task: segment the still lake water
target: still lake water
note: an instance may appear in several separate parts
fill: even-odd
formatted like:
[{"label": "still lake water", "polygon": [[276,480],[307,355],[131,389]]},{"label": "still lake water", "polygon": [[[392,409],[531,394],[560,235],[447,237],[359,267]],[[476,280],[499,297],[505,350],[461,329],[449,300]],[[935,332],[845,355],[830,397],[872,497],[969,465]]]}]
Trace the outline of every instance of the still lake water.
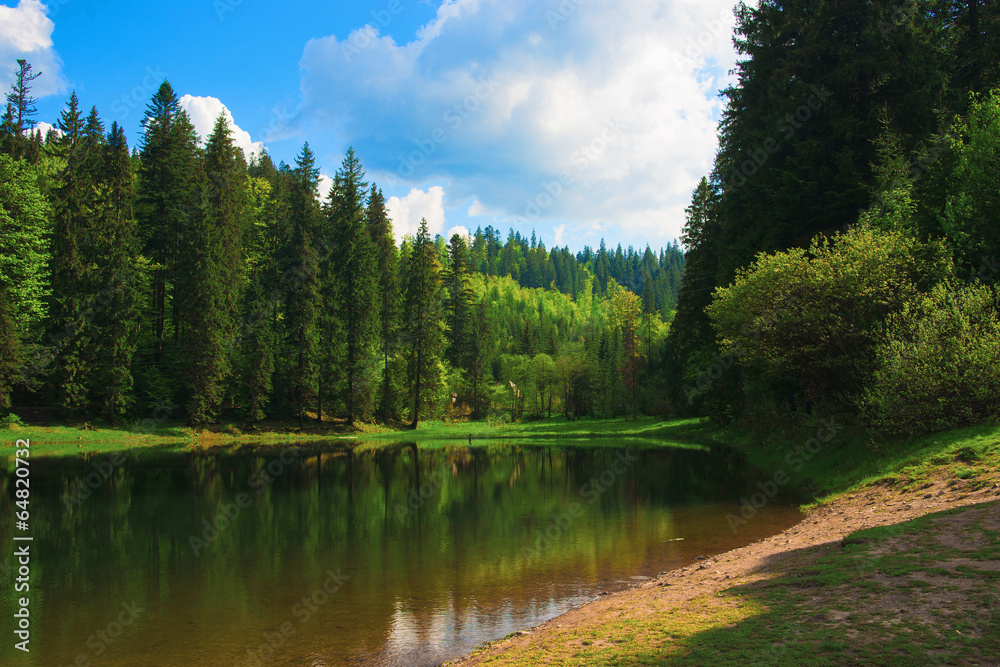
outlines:
[{"label": "still lake water", "polygon": [[[31,654],[15,651],[9,630],[0,647],[0,663],[6,665],[185,666],[192,665],[431,666],[469,651],[479,644],[537,624],[597,596],[706,556],[760,539],[794,524],[801,516],[791,503],[773,501],[734,535],[726,519],[761,479],[731,450],[604,440],[576,446],[511,444],[424,450],[412,444],[361,453],[333,443],[323,448],[128,456],[111,464],[108,457],[31,461]],[[0,525],[0,616],[8,629],[15,609],[14,509],[13,458],[0,471],[3,509]],[[88,497],[66,504],[64,495],[78,489],[78,480],[96,482],[111,472]]]}]

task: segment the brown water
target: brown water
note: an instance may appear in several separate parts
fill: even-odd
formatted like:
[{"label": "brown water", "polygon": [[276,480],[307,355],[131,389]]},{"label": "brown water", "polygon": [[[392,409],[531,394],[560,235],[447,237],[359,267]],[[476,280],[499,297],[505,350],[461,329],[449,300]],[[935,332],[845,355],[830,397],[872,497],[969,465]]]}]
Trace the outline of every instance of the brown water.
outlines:
[{"label": "brown water", "polygon": [[[129,458],[111,467],[106,458],[32,462],[31,654],[14,651],[9,630],[16,598],[11,580],[14,497],[10,463],[0,477],[4,497],[0,540],[0,613],[7,636],[0,646],[3,665],[312,665],[434,665],[516,630],[530,627],[595,597],[705,556],[748,543],[793,525],[801,516],[792,505],[775,498],[734,535],[726,514],[739,514],[739,500],[757,491],[757,476],[730,450],[653,447],[622,441],[597,447],[498,446],[424,451],[412,445],[359,455],[334,445],[322,452],[218,453]],[[64,495],[89,478],[96,487],[88,497],[66,504]]]}]

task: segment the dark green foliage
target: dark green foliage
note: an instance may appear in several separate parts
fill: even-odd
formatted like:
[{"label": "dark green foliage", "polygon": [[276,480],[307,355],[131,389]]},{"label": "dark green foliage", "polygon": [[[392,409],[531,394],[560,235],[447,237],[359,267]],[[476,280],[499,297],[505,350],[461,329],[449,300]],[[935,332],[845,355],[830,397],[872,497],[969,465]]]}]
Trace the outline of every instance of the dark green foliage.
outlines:
[{"label": "dark green foliage", "polygon": [[189,358],[185,374],[188,385],[187,409],[189,419],[194,425],[211,421],[225,394],[227,377],[231,371],[231,343],[234,330],[234,319],[244,283],[243,249],[247,208],[246,167],[240,150],[233,142],[229,125],[224,113],[219,115],[204,154],[203,212],[194,219],[184,240],[182,265],[187,273],[182,282],[185,286],[183,302],[179,307],[182,346]]},{"label": "dark green foliage", "polygon": [[11,314],[6,289],[0,287],[0,416],[6,416],[11,406],[11,392],[16,381],[19,377],[22,359],[21,346]]},{"label": "dark green foliage", "polygon": [[326,328],[325,346],[333,346],[336,339],[332,334],[338,330],[343,337],[343,356],[335,356],[332,363],[344,376],[343,400],[345,405],[348,424],[353,426],[356,416],[367,417],[371,412],[374,384],[371,379],[377,348],[372,344],[378,323],[375,294],[377,283],[374,272],[376,263],[375,248],[370,237],[365,208],[367,183],[363,182],[364,173],[353,149],[349,150],[334,179],[326,210],[331,237],[330,276],[333,282],[331,298],[326,299],[332,307],[332,317],[338,325],[337,329]]},{"label": "dark green foliage", "polygon": [[[295,416],[303,423],[307,406],[316,394],[320,315],[322,304],[319,278],[320,252],[316,242],[321,239],[323,217],[316,194],[318,175],[314,155],[306,142],[296,161],[296,168],[290,175],[284,210],[282,245],[279,254],[280,279],[284,296],[284,331],[288,365],[287,374]],[[324,251],[324,257],[330,253]]]},{"label": "dark green foliage", "polygon": [[423,411],[436,391],[439,378],[439,364],[445,343],[440,302],[440,292],[441,286],[439,257],[428,232],[426,219],[422,219],[413,247],[412,256],[408,261],[403,321],[404,333],[407,346],[407,373],[412,407],[411,418],[411,427],[415,429]]},{"label": "dark green foliage", "polygon": [[445,357],[454,367],[468,372],[471,366],[473,325],[472,318],[472,293],[469,283],[469,251],[465,240],[460,234],[453,234],[448,247],[448,264],[444,272],[444,285],[446,292],[444,307],[448,329]]},{"label": "dark green foliage", "polygon": [[399,324],[399,306],[398,251],[393,234],[392,224],[385,209],[385,200],[381,191],[373,183],[369,196],[366,209],[367,225],[375,256],[374,270],[377,281],[376,294],[377,322],[380,354],[382,358],[382,385],[380,395],[380,412],[382,421],[386,422],[396,414],[395,399],[389,362],[396,349]]},{"label": "dark green foliage", "polygon": [[200,166],[196,134],[186,113],[180,108],[176,95],[166,80],[151,100],[144,117],[144,133],[141,151],[136,203],[136,213],[144,254],[151,263],[153,324],[152,328],[153,360],[158,364],[163,362],[167,338],[172,328],[175,340],[180,336],[177,293],[185,287],[184,282],[190,275],[181,270],[181,251],[187,235],[195,228],[201,215]]}]

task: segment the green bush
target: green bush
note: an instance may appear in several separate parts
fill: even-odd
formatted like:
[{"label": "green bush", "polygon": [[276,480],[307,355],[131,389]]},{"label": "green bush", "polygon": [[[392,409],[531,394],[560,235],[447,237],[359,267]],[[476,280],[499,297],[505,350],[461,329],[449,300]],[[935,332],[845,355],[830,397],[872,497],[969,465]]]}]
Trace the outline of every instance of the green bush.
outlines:
[{"label": "green bush", "polygon": [[953,287],[943,283],[887,320],[889,339],[876,350],[876,371],[864,396],[862,415],[869,424],[888,434],[908,435],[942,430],[978,423],[1000,417],[1000,320],[997,315],[997,297],[992,289],[982,286]]}]

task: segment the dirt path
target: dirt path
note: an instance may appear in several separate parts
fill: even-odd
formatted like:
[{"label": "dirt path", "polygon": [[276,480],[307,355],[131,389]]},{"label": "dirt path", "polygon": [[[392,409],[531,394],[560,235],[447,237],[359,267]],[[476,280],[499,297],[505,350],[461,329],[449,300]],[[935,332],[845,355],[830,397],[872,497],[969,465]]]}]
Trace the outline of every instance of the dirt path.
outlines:
[{"label": "dirt path", "polygon": [[[993,471],[976,479],[976,484],[955,479],[930,478],[920,489],[903,490],[903,485],[870,487],[813,509],[802,522],[781,533],[741,548],[697,561],[690,566],[666,573],[635,588],[613,594],[577,608],[517,636],[495,642],[480,652],[447,664],[467,666],[485,664],[574,664],[566,658],[581,647],[581,636],[593,637],[602,625],[649,621],[657,615],[675,614],[679,610],[696,617],[703,608],[708,624],[716,610],[703,607],[702,601],[734,586],[754,583],[805,567],[834,550],[840,550],[842,537],[861,529],[895,524],[935,512],[1000,499],[1000,474]],[[938,520],[955,523],[943,526],[942,533],[946,535],[968,519],[959,514]],[[943,599],[941,604],[944,609],[950,601]],[[582,642],[587,649],[595,642]]]}]

